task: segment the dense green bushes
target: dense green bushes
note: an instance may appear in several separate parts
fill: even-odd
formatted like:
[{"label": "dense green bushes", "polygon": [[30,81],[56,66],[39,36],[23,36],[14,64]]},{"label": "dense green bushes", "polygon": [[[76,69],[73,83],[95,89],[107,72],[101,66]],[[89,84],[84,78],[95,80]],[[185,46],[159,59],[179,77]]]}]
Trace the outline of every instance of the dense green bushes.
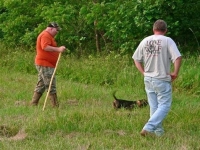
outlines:
[{"label": "dense green bushes", "polygon": [[198,39],[199,41],[200,36],[199,32],[200,22],[198,18],[200,3],[193,0],[175,0],[171,1],[163,0],[139,0],[135,1],[129,0],[125,1],[117,0],[100,0],[98,1],[94,0],[89,2],[82,0],[67,0],[69,1],[61,0],[54,2],[47,0],[42,1],[0,0],[0,37],[3,42],[11,46],[21,45],[30,47],[35,46],[35,41],[38,33],[42,31],[50,21],[56,21],[62,26],[63,30],[58,34],[57,39],[60,45],[66,45],[71,52],[75,52],[80,55],[85,53],[89,54],[104,51],[108,52],[113,50],[122,53],[122,54],[132,52],[136,47],[139,41],[146,36],[152,33],[152,25],[154,21],[160,18],[166,20],[169,26],[169,30],[168,35],[175,39],[178,45],[181,47],[182,51],[190,51],[184,48],[186,46],[191,46],[195,49],[199,48]]}]

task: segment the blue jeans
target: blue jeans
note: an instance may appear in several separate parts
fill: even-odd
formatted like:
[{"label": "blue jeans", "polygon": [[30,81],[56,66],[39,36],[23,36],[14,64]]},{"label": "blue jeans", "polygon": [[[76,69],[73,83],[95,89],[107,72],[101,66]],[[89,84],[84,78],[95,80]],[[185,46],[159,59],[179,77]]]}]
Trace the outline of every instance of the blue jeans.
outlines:
[{"label": "blue jeans", "polygon": [[171,82],[157,79],[150,77],[144,77],[145,90],[146,90],[148,101],[150,108],[150,117],[148,121],[143,128],[143,130],[147,130],[146,131],[155,133],[157,136],[161,136],[164,132],[164,130],[162,126],[163,119],[166,117],[170,109],[172,101],[172,91]]}]

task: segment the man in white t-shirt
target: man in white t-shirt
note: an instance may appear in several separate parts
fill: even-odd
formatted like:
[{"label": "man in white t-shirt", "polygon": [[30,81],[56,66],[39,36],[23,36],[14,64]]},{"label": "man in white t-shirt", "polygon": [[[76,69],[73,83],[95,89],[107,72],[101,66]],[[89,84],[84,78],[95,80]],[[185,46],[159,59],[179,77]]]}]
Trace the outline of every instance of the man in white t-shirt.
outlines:
[{"label": "man in white t-shirt", "polygon": [[[162,125],[163,120],[167,115],[170,109],[172,100],[172,91],[171,82],[177,78],[181,64],[181,60],[182,58],[180,53],[174,41],[169,37],[165,36],[167,29],[167,23],[163,20],[158,20],[153,24],[153,29],[154,35],[149,36],[143,39],[137,48],[132,57],[137,68],[144,76],[145,89],[150,107],[150,117],[148,121],[145,125],[140,133],[143,137],[150,133],[153,133],[158,136],[161,136],[164,132]],[[174,64],[174,68],[171,73],[170,70],[171,62]]]}]

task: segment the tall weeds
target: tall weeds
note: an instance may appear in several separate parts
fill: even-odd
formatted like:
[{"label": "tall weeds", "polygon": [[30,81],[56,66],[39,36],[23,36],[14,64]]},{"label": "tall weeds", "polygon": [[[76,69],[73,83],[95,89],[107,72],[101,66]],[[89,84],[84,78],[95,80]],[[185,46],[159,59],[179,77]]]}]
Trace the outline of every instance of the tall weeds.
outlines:
[{"label": "tall weeds", "polygon": [[[138,71],[134,65],[130,55],[121,56],[115,53],[111,53],[104,57],[89,55],[91,56],[78,59],[72,55],[64,54],[62,56],[58,66],[57,75],[63,79],[75,82],[86,84],[91,84],[110,87],[115,88],[118,90],[124,91],[123,88],[130,92],[132,88],[137,87],[136,94],[144,93],[143,79],[142,75]],[[196,56],[188,55],[187,57],[183,55],[183,60],[182,65],[178,79],[173,83],[174,89],[180,91],[185,91],[190,94],[198,94],[200,91],[199,81],[200,75],[199,71],[200,57]],[[35,51],[26,51],[21,48],[17,48],[14,50],[9,50],[1,49],[1,59],[0,64],[4,69],[31,74],[37,74],[34,64]]]}]

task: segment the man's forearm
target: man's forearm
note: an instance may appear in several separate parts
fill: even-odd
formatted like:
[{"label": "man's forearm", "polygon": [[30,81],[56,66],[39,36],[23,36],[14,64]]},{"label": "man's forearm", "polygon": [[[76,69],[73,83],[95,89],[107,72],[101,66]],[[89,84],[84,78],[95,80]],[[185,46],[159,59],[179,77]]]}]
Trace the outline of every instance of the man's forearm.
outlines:
[{"label": "man's forearm", "polygon": [[174,73],[178,75],[180,69],[182,58],[181,56],[177,58],[174,63]]},{"label": "man's forearm", "polygon": [[45,51],[49,51],[53,52],[54,51],[58,51],[58,47],[48,46],[44,48]]},{"label": "man's forearm", "polygon": [[144,74],[144,68],[141,62],[139,62],[135,60],[134,61],[135,65],[139,71],[143,74]]}]

